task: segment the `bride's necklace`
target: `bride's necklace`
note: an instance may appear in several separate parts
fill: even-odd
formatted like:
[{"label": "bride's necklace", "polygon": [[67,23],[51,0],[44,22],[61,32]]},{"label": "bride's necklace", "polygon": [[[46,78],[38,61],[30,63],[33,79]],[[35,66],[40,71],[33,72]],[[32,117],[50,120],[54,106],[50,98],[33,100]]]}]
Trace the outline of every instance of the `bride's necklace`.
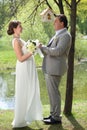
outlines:
[{"label": "bride's necklace", "polygon": [[20,38],[20,36],[16,35],[14,35],[13,38]]}]

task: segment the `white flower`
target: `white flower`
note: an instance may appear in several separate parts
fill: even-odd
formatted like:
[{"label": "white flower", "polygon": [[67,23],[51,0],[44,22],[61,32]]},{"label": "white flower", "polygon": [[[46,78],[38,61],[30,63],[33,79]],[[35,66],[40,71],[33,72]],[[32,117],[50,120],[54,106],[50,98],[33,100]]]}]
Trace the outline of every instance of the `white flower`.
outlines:
[{"label": "white flower", "polygon": [[26,47],[28,51],[28,52],[32,52],[34,55],[38,53],[42,59],[44,57],[40,49],[38,48],[39,44],[40,44],[38,39],[36,40],[28,40],[27,43]]},{"label": "white flower", "polygon": [[28,40],[26,46],[27,50],[30,52],[34,53],[36,49],[36,45],[35,41],[31,40]]}]

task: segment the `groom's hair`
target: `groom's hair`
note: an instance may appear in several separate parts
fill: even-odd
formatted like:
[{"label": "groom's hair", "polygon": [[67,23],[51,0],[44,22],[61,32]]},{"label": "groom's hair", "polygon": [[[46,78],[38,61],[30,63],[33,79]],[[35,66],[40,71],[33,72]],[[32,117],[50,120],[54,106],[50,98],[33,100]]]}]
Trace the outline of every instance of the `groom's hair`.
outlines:
[{"label": "groom's hair", "polygon": [[58,17],[58,19],[61,20],[59,21],[64,23],[64,27],[68,29],[68,28],[67,24],[68,26],[68,21],[66,16],[64,14],[60,14],[56,15],[55,13],[55,17]]}]

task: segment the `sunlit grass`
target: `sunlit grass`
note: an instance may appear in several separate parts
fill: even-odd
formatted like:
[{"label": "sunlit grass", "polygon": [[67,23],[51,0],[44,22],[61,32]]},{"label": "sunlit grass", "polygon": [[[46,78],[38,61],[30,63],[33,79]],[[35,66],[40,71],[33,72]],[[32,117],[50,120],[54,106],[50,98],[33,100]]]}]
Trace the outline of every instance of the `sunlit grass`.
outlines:
[{"label": "sunlit grass", "polygon": [[[63,114],[62,115],[62,125],[46,125],[41,121],[37,121],[33,122],[26,128],[21,128],[21,130],[85,130],[87,129],[87,106],[86,108],[87,102],[82,101],[81,103],[77,102],[74,102],[73,107],[73,111],[72,115],[67,117]],[[5,110],[0,110],[0,130],[12,130],[12,128],[11,124],[14,116],[14,112],[13,111]],[[43,115],[46,116],[49,114],[49,108],[50,108],[49,104],[47,105],[43,105]],[[20,130],[19,128],[14,129],[16,130]],[[62,108],[63,110],[63,105],[65,104],[62,104]]]},{"label": "sunlit grass", "polygon": [[[10,68],[15,68],[17,58],[16,57],[14,50],[10,50],[12,49],[8,50],[2,50],[4,51],[0,50],[0,70],[2,70]],[[35,61],[37,67],[38,65],[38,67],[42,65],[42,58],[39,58],[41,57],[37,54],[36,56],[35,54]]]}]

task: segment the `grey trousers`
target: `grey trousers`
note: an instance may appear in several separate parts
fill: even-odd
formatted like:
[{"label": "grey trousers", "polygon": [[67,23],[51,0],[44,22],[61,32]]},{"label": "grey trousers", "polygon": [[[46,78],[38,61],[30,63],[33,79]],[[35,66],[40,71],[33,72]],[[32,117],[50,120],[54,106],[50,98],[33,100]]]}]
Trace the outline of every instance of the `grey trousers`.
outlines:
[{"label": "grey trousers", "polygon": [[61,81],[61,76],[58,76],[45,74],[46,85],[47,87],[49,97],[50,105],[50,113],[52,117],[56,120],[60,120],[62,118],[60,117],[61,111],[61,97],[59,89],[60,79]]}]

